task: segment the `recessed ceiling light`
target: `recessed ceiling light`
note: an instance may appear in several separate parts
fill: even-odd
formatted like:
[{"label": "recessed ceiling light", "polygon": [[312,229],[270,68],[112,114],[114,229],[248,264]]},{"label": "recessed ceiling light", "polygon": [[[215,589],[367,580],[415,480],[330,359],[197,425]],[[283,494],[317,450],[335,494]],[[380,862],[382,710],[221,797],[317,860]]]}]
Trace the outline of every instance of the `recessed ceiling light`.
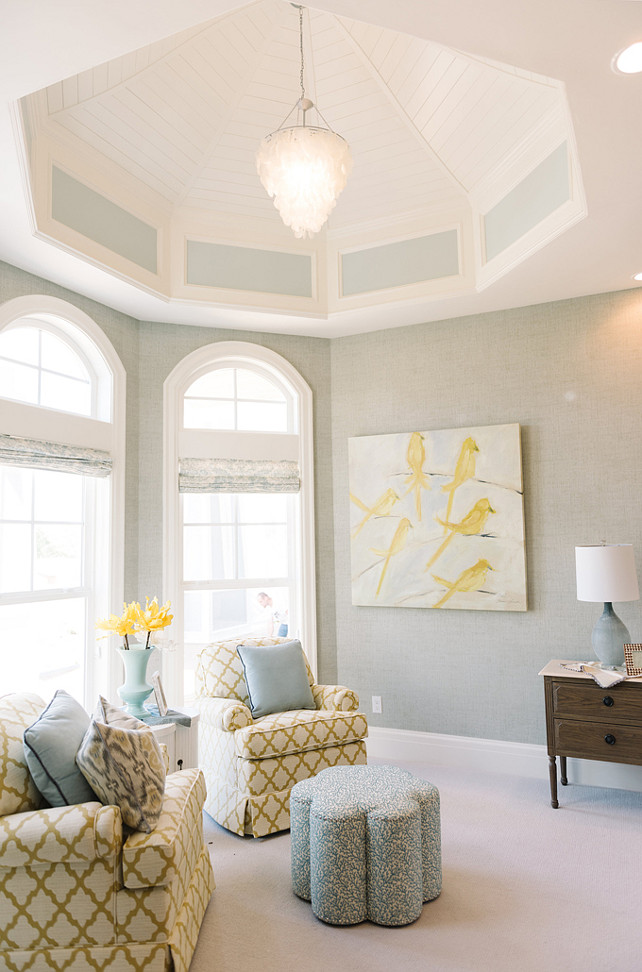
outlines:
[{"label": "recessed ceiling light", "polygon": [[613,69],[618,73],[631,74],[642,72],[642,40],[630,45],[615,56],[612,62]]},{"label": "recessed ceiling light", "polygon": [[634,274],[632,279],[636,280],[637,281],[641,281],[642,283],[642,272],[641,272]]}]

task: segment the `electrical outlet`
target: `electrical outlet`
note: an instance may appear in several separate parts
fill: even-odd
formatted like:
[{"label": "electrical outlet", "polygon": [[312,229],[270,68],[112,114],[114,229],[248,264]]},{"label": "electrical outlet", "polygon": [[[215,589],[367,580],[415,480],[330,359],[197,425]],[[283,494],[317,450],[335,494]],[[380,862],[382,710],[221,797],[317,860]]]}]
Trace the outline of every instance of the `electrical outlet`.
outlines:
[{"label": "electrical outlet", "polygon": [[382,714],[382,698],[379,696],[372,696],[372,714]]}]

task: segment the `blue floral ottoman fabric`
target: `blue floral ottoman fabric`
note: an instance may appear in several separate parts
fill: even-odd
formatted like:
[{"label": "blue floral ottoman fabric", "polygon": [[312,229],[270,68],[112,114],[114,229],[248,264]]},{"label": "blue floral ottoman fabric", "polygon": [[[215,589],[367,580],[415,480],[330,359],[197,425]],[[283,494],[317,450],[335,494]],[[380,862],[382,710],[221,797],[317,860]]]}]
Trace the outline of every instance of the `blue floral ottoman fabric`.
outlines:
[{"label": "blue floral ottoman fabric", "polygon": [[436,898],[441,890],[441,841],[439,792],[435,786],[393,766],[340,766],[325,769],[315,777],[297,783],[292,790],[290,799],[292,880],[294,893],[311,903],[314,914],[323,921],[337,925],[355,924],[367,919],[379,924],[393,926],[408,924],[419,917],[424,902]]}]

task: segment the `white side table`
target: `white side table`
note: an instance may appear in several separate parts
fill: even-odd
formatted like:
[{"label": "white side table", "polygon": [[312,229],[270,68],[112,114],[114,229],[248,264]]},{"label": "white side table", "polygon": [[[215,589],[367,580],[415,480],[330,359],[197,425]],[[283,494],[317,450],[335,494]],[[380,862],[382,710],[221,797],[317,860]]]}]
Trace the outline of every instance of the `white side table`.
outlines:
[{"label": "white side table", "polygon": [[176,724],[176,763],[178,768],[198,767],[198,737],[199,721],[200,715],[198,711],[189,709],[191,710],[185,710],[185,714],[189,715],[191,720],[190,725],[186,726],[179,723]]},{"label": "white side table", "polygon": [[[165,718],[150,714],[142,720],[147,722],[159,742],[167,746],[169,759],[170,773],[198,765],[198,733],[199,713],[195,710],[188,709],[180,711],[170,710]],[[189,718],[189,725],[181,724]]]},{"label": "white side table", "polygon": [[176,768],[176,725],[173,723],[149,726],[158,743],[163,745],[167,748],[169,765],[168,773],[174,772]]}]

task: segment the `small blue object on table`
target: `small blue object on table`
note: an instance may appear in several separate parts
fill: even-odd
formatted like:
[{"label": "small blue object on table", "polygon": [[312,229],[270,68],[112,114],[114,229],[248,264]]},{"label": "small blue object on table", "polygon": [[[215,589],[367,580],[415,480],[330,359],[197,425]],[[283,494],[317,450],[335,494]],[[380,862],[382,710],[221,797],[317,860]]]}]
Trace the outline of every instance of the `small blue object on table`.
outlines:
[{"label": "small blue object on table", "polygon": [[440,894],[442,880],[440,810],[439,792],[434,785],[394,766],[341,766],[329,768],[293,787],[290,798],[292,883],[294,894],[311,902],[313,913],[328,924],[343,925],[355,924],[367,919],[382,925],[395,926],[409,924],[420,916],[424,902],[432,900]]},{"label": "small blue object on table", "polygon": [[151,726],[155,726],[173,724],[190,727],[192,723],[192,714],[181,711],[169,709],[164,716],[160,716],[157,706],[151,704],[146,707],[147,710],[146,714],[140,717],[140,720]]}]

